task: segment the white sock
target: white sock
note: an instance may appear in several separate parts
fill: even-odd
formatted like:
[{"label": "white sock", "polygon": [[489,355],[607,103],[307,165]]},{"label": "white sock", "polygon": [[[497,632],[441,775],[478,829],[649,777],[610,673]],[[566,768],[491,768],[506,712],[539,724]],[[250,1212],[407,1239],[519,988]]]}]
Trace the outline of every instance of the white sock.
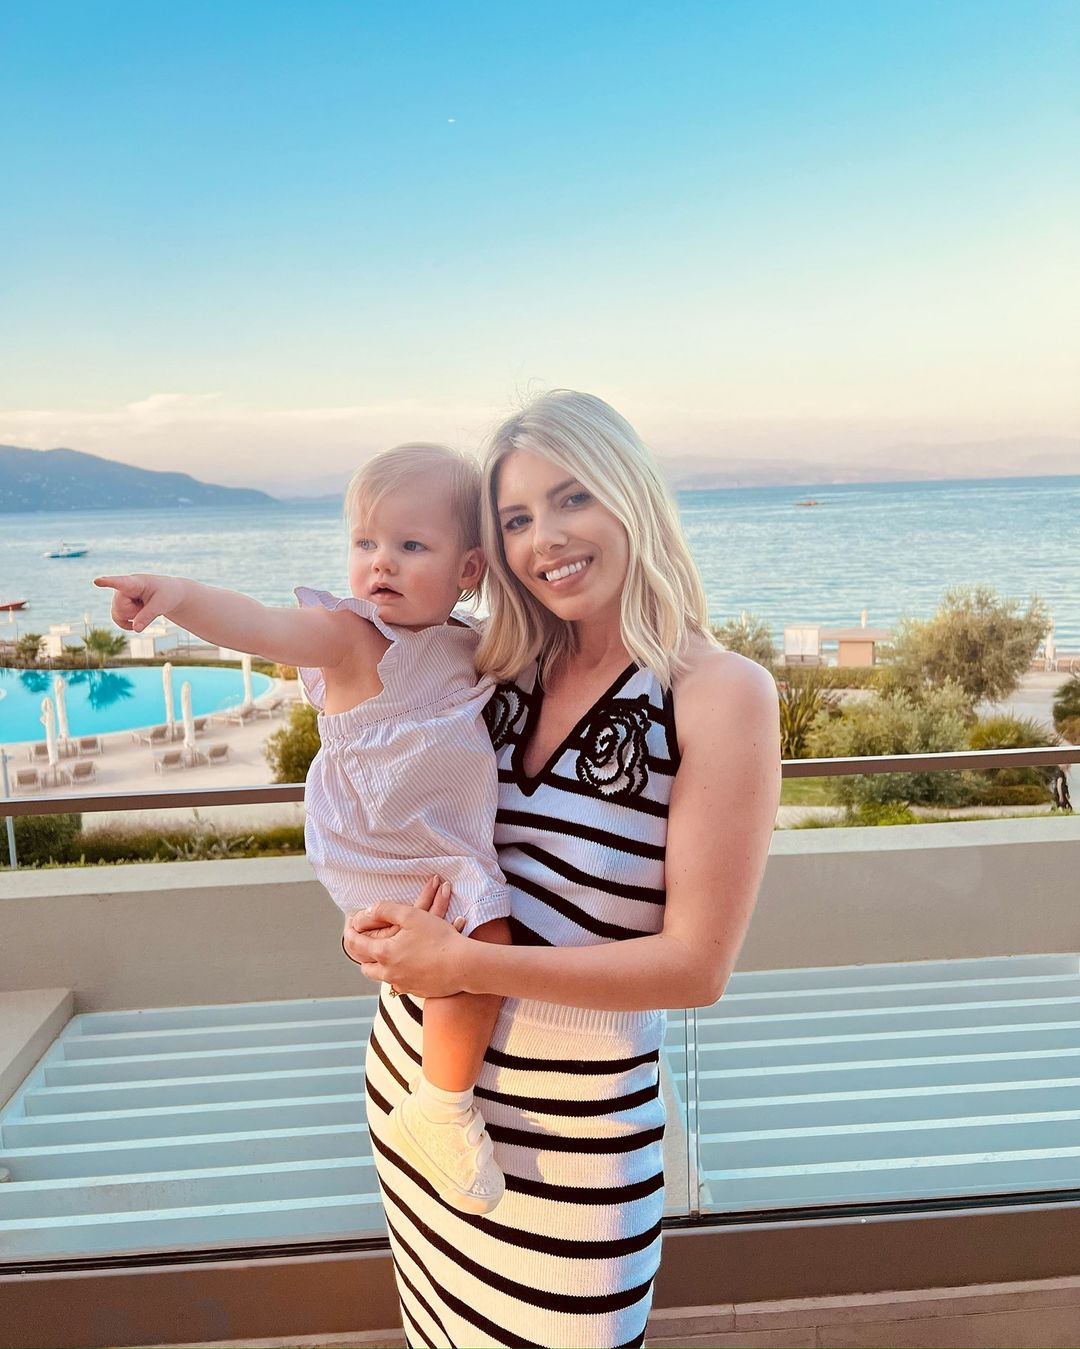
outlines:
[{"label": "white sock", "polygon": [[422,1071],[414,1093],[421,1112],[434,1123],[448,1123],[468,1113],[473,1104],[473,1090],[470,1086],[463,1091],[451,1091],[432,1084]]}]

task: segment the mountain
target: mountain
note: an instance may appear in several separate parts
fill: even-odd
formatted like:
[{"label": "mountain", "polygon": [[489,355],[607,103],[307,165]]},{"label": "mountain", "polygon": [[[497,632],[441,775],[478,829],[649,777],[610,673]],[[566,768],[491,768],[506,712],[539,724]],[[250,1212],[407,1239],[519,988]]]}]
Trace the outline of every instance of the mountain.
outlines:
[{"label": "mountain", "polygon": [[831,484],[1022,477],[1071,476],[1080,473],[1080,439],[1065,437],[1036,437],[1028,438],[1004,438],[973,442],[896,444],[876,450],[815,459],[786,459],[763,454],[683,455],[661,457],[660,464],[670,484],[677,490],[692,490],[778,486],[823,486]]},{"label": "mountain", "polygon": [[223,487],[205,483],[186,474],[142,469],[64,447],[44,451],[0,445],[0,513],[97,509],[154,509],[187,506],[250,506],[275,501],[269,494],[253,489]]}]

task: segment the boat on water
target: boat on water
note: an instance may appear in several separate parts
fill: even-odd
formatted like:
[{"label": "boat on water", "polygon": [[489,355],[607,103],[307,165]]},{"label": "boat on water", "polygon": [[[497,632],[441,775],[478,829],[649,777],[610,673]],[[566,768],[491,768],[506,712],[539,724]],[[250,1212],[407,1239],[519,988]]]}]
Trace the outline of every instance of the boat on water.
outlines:
[{"label": "boat on water", "polygon": [[0,601],[0,612],[6,612],[20,610],[24,609],[29,602],[25,598],[18,600],[14,600]]},{"label": "boat on water", "polygon": [[61,542],[58,548],[48,551],[42,555],[46,558],[73,558],[85,556],[89,551],[88,547],[75,545],[71,545]]},{"label": "boat on water", "polygon": [[808,498],[799,500],[793,504],[797,507],[813,507],[820,506],[821,502],[816,499]]}]

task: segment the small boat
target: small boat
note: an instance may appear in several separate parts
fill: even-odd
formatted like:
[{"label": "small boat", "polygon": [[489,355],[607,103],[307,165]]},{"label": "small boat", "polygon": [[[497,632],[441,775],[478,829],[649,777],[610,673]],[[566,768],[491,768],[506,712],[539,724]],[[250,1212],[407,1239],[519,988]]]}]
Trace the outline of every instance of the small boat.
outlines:
[{"label": "small boat", "polygon": [[29,602],[25,599],[20,600],[0,601],[0,612],[20,610],[24,609]]},{"label": "small boat", "polygon": [[61,542],[57,549],[46,552],[42,555],[46,558],[72,558],[81,557],[87,554],[89,550],[87,547],[82,547]]},{"label": "small boat", "polygon": [[814,507],[818,506],[822,503],[816,499],[808,498],[799,500],[793,504],[797,507]]}]

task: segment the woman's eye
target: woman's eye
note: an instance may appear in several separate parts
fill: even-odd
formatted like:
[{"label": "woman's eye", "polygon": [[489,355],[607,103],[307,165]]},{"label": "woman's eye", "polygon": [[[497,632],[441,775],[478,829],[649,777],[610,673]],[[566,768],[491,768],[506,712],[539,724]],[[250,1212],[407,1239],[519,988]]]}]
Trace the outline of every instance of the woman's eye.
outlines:
[{"label": "woman's eye", "polygon": [[571,494],[566,500],[566,505],[583,505],[591,499],[591,494],[584,490]]},{"label": "woman's eye", "polygon": [[503,526],[505,533],[519,528],[524,524],[527,523],[528,517],[522,514],[507,518]]}]

